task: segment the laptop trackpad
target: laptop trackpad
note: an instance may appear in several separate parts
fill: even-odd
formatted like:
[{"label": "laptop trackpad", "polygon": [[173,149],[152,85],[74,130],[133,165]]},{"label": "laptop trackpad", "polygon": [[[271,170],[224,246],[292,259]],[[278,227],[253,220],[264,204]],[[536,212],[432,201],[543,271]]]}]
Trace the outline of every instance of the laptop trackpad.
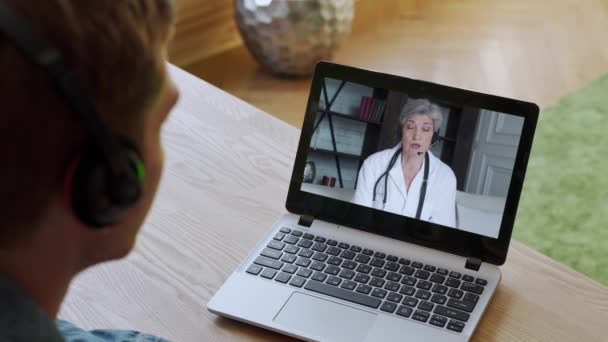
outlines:
[{"label": "laptop trackpad", "polygon": [[274,321],[284,326],[301,332],[307,335],[334,341],[361,341],[365,338],[375,321],[376,314],[302,293],[294,292],[278,314],[274,319]]}]

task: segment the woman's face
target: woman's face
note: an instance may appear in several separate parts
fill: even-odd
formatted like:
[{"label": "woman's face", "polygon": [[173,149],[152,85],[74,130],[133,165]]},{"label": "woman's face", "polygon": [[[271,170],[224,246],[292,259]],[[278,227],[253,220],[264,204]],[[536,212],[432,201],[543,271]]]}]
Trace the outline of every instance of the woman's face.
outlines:
[{"label": "woman's face", "polygon": [[427,114],[413,114],[408,117],[402,128],[402,143],[405,153],[423,153],[427,151],[431,143],[434,129],[432,120]]}]

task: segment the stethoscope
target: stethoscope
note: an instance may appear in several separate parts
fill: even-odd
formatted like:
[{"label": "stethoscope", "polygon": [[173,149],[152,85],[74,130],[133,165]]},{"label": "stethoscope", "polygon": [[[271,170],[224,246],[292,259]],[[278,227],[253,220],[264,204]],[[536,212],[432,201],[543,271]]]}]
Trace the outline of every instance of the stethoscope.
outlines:
[{"label": "stethoscope", "polygon": [[[394,166],[399,155],[402,151],[402,146],[395,151],[390,160],[387,168],[385,172],[381,174],[375,183],[374,187],[373,198],[374,203],[376,199],[376,194],[378,185],[384,176],[385,180],[384,181],[383,207],[383,209],[385,205],[387,200],[387,189],[388,177],[389,173]],[[428,150],[425,154],[424,172],[423,181],[421,187],[418,206],[415,219],[420,219],[421,212],[424,204],[427,187],[428,176],[429,172],[429,155]]]}]

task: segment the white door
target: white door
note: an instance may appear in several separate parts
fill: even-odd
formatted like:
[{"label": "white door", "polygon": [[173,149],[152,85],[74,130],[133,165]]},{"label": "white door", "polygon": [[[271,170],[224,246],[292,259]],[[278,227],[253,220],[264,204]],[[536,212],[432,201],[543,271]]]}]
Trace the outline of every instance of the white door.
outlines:
[{"label": "white door", "polygon": [[465,186],[465,191],[470,193],[493,196],[506,197],[510,182],[524,120],[524,118],[486,110],[481,110],[478,120]]}]

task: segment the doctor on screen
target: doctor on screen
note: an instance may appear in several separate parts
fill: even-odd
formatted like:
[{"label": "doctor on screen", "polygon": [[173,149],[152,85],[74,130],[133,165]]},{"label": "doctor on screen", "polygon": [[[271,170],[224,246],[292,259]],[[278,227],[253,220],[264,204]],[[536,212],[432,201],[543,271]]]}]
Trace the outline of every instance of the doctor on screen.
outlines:
[{"label": "doctor on screen", "polygon": [[353,199],[354,203],[452,227],[456,227],[455,216],[456,179],[452,169],[432,154],[429,149],[438,138],[438,133],[443,117],[439,107],[425,99],[410,99],[403,108],[399,117],[399,142],[395,147],[372,154],[364,162],[359,172],[357,187]]}]

